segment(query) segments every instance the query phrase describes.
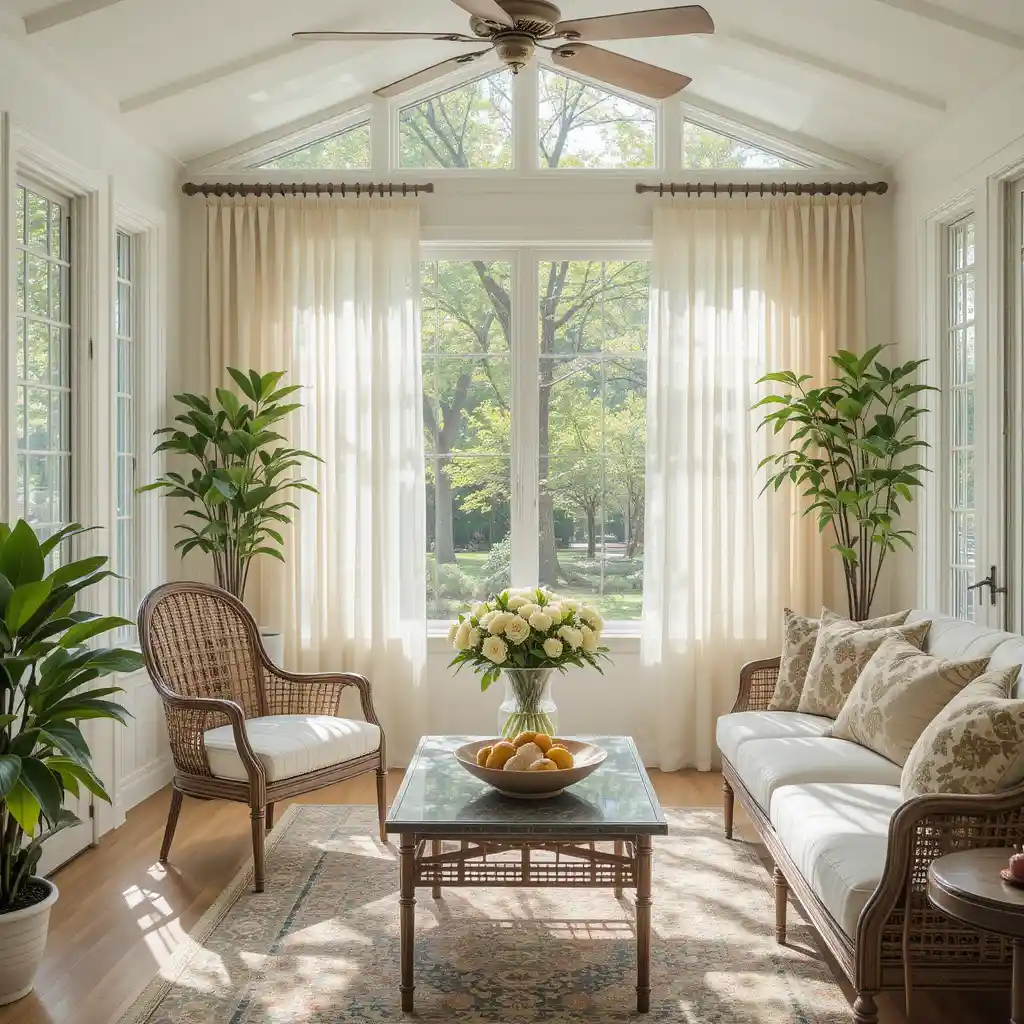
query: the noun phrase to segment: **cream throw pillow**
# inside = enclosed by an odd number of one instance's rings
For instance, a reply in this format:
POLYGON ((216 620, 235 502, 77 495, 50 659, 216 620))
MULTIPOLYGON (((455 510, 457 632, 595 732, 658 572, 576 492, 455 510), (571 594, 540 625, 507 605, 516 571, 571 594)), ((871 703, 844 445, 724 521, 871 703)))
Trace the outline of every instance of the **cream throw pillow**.
POLYGON ((863 668, 888 636, 899 636, 920 648, 931 625, 930 621, 895 627, 879 629, 866 628, 861 624, 843 620, 833 623, 823 623, 819 631, 798 710, 805 713, 834 718, 840 713, 863 668))
POLYGON ((1024 781, 1024 700, 1007 697, 1017 678, 1020 666, 988 672, 964 688, 925 729, 914 745, 904 765, 900 782, 904 800, 924 794, 949 793, 988 795, 1012 788, 1024 781))
POLYGON ((897 636, 888 636, 865 666, 831 730, 832 737, 849 740, 871 749, 899 765, 903 765, 919 736, 940 711, 969 684, 987 670, 988 657, 959 661, 944 660, 924 653, 912 643, 897 636))
MULTIPOLYGON (((771 711, 797 711, 803 690, 820 625, 847 620, 826 608, 822 609, 820 620, 795 614, 790 608, 784 608, 784 640, 775 690, 767 709, 771 711)), ((861 627, 868 629, 902 625, 910 614, 908 610, 862 622, 861 627)))

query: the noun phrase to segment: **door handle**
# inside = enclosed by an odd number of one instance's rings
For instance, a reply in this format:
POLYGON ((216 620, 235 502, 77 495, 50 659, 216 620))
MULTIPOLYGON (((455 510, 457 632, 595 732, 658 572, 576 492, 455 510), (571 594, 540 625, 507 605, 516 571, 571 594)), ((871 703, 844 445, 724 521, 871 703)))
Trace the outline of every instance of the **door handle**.
MULTIPOLYGON (((991 565, 989 576, 966 588, 968 592, 978 590, 985 587, 989 587, 990 605, 996 605, 996 596, 1008 592, 1005 586, 1001 587, 997 585, 997 566, 991 565)), ((979 591, 978 599, 981 604, 981 595, 979 591)))

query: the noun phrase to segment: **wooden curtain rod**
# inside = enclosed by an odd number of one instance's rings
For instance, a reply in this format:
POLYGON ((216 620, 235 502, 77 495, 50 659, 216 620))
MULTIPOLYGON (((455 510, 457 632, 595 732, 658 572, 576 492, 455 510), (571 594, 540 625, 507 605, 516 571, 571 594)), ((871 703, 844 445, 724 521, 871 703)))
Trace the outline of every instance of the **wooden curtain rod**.
POLYGON ((695 195, 699 197, 703 195, 717 196, 721 194, 731 197, 741 195, 748 198, 751 194, 762 196, 767 195, 862 195, 871 194, 884 195, 888 190, 888 183, 883 181, 870 182, 779 183, 661 183, 654 185, 636 184, 636 193, 656 193, 660 196, 695 195))
POLYGON ((243 184, 219 183, 199 184, 188 182, 182 185, 184 195, 224 196, 305 195, 355 195, 358 199, 362 194, 368 197, 378 194, 382 197, 407 196, 434 192, 434 183, 350 183, 296 184, 273 183, 263 184, 243 184))

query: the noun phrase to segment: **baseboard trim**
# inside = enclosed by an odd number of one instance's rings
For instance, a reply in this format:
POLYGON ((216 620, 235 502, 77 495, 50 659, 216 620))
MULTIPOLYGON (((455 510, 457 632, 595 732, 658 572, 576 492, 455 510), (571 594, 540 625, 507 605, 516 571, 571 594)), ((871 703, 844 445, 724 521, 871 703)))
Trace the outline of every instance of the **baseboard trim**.
POLYGON ((120 781, 118 788, 117 810, 122 815, 170 783, 173 779, 174 769, 172 759, 168 757, 151 762, 120 781))

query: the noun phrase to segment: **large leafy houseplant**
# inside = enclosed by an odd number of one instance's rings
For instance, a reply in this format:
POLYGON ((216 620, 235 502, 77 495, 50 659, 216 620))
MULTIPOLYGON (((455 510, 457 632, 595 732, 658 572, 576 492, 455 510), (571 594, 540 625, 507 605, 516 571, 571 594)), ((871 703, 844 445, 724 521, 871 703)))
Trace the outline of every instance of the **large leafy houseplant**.
POLYGON ((69 794, 77 798, 83 789, 108 802, 109 798, 92 765, 89 747, 78 723, 90 719, 114 719, 124 724, 128 712, 108 697, 121 691, 117 686, 88 687, 96 680, 112 673, 134 671, 144 664, 141 655, 132 651, 90 645, 95 638, 131 622, 121 618, 77 610, 76 605, 90 587, 115 574, 103 568, 108 558, 98 555, 62 564, 47 573, 46 558, 64 541, 85 531, 75 523, 41 542, 27 522, 0 525, 0 915, 18 909, 21 892, 38 867, 43 841, 80 820, 64 806, 69 794))
POLYGON ((817 387, 806 386, 811 376, 788 370, 766 374, 757 383, 773 382, 788 389, 788 393, 767 395, 753 407, 769 407, 759 427, 771 427, 776 434, 793 427, 786 450, 762 459, 759 468, 770 466, 764 489, 778 490, 786 481, 803 489, 804 515, 816 515, 820 532, 831 527, 836 541, 831 547, 841 554, 851 619, 868 619, 885 558, 900 545, 912 550, 914 532, 897 524, 905 503, 912 502, 926 467, 913 459, 917 449, 928 446, 915 432, 916 420, 928 410, 917 404, 917 395, 936 388, 913 381, 921 359, 889 367, 877 360, 883 346, 876 346, 859 356, 844 349, 830 358, 838 372, 829 382, 817 387))
POLYGON ((264 554, 285 561, 280 549, 284 542, 278 526, 290 523, 289 512, 298 506, 284 495, 291 489, 317 490, 294 472, 304 457, 323 461, 310 452, 290 447, 284 436, 271 428, 302 405, 284 401, 302 386, 277 387, 285 371, 261 373, 227 368, 242 396, 221 387, 215 390, 216 408, 209 398, 185 392, 174 397, 185 409, 174 418, 182 426, 163 428, 155 434, 171 434, 154 451, 176 453, 194 464, 189 475, 171 471, 139 490, 162 489, 167 497, 183 499, 193 506, 184 512, 189 521, 176 527, 187 534, 174 545, 184 555, 197 548, 212 557, 217 585, 243 600, 252 559, 264 554))

